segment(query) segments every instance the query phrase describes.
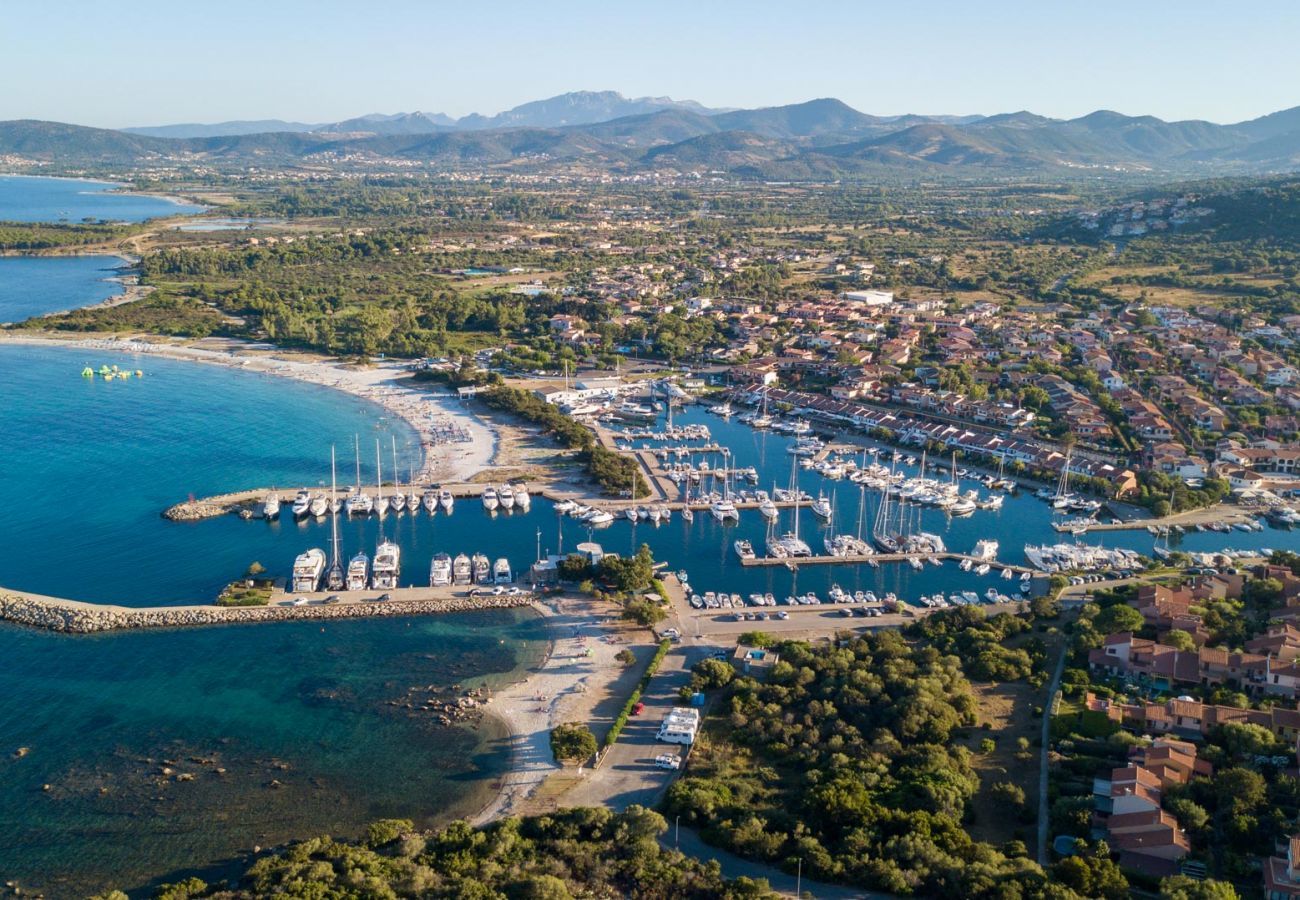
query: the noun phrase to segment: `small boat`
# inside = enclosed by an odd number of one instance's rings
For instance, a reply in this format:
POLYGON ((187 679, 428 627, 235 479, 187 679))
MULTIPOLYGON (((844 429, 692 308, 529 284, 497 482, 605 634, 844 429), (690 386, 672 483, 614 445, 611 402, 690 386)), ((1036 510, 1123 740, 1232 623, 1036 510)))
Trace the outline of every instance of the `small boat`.
POLYGON ((637 508, 630 506, 624 509, 624 514, 627 519, 632 522, 637 522, 639 517, 637 508))
POLYGON ((265 498, 262 508, 262 517, 268 521, 277 519, 279 517, 281 505, 281 500, 278 493, 273 492, 265 498))
POLYGON ((689 523, 694 521, 694 512, 688 505, 682 508, 682 514, 683 520, 689 523))
POLYGON ((449 489, 442 489, 438 495, 438 501, 440 506, 445 512, 449 514, 453 512, 454 502, 454 497, 452 493, 449 489))
POLYGON ((497 491, 498 500, 501 508, 508 510, 513 509, 515 504, 515 495, 512 487, 508 485, 503 485, 497 491))
POLYGON ((582 519, 590 526, 602 526, 611 524, 614 519, 612 514, 603 510, 594 510, 582 519))
POLYGON ((829 520, 832 516, 833 512, 829 499, 820 494, 811 507, 811 511, 820 518, 829 520))
POLYGON ((293 502, 291 507, 294 518, 298 519, 306 517, 310 511, 311 495, 307 490, 303 489, 298 492, 293 502))
POLYGON ((738 556, 743 560, 750 560, 755 558, 755 551, 750 541, 742 539, 734 541, 734 548, 738 556))
POLYGON ((481 495, 481 501, 484 509, 490 512, 495 511, 499 505, 499 499, 495 488, 489 486, 484 489, 481 495))
POLYGON ((309 511, 310 515, 316 518, 321 518, 330 512, 330 501, 323 495, 318 495, 311 498, 309 505, 309 511))
POLYGON ((515 507, 522 511, 526 511, 530 508, 531 502, 531 498, 527 490, 523 487, 515 488, 514 497, 515 507))
POLYGON ((778 518, 779 514, 779 510, 773 501, 769 498, 764 498, 760 503, 759 510, 762 516, 769 520, 774 520, 778 518))

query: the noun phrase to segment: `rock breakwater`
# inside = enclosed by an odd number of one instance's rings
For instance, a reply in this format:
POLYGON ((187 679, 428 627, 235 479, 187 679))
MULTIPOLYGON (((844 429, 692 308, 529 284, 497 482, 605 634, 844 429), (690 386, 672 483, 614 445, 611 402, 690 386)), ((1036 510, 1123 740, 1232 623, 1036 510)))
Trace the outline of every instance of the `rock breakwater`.
POLYGON ((190 606, 137 608, 91 604, 0 594, 0 620, 23 626, 62 632, 83 634, 128 629, 165 628, 303 620, 345 619, 367 617, 424 615, 490 609, 516 608, 531 605, 532 599, 526 596, 490 596, 474 598, 455 597, 419 600, 396 600, 384 602, 347 602, 331 605, 242 607, 190 606))

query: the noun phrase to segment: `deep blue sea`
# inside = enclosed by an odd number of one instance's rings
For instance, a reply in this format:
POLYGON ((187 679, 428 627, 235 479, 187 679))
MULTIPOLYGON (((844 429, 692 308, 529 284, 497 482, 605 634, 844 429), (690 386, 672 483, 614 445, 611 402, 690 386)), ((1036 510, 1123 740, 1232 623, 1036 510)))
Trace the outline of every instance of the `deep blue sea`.
POLYGON ((127 261, 119 257, 103 255, 40 257, 25 256, 0 257, 0 322, 20 322, 32 317, 98 303, 122 292, 121 283, 112 280, 127 261))
POLYGON ((164 197, 124 193, 118 184, 85 180, 28 176, 0 175, 0 221, 35 222, 79 222, 86 221, 137 222, 159 217, 200 213, 204 207, 173 201, 164 197))

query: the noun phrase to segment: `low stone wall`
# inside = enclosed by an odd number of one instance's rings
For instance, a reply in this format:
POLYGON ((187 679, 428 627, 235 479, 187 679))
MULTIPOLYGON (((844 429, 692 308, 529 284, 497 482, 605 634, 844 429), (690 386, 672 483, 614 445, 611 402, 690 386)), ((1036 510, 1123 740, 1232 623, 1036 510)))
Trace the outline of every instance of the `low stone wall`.
POLYGON ((489 596, 477 598, 456 598, 325 605, 248 607, 153 607, 136 609, 125 607, 75 604, 0 594, 0 620, 24 626, 70 633, 88 633, 128 629, 161 628, 299 620, 314 620, 404 616, 522 607, 530 605, 532 599, 522 596, 489 596))

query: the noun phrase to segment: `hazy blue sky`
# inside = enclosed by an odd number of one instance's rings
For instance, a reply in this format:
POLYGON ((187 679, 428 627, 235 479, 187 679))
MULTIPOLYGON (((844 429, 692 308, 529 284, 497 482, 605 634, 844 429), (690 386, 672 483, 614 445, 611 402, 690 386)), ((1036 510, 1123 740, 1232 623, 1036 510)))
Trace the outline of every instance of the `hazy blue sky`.
POLYGON ((1087 3, 912 0, 886 3, 813 0, 714 2, 709 0, 461 2, 232 0, 111 3, 95 0, 5 2, 0 32, 0 119, 37 118, 111 127, 248 118, 332 121, 369 112, 494 113, 522 102, 577 89, 614 89, 629 95, 669 95, 719 106, 774 105, 833 95, 868 113, 991 113, 1026 109, 1070 118, 1103 107, 1134 114, 1231 122, 1300 104, 1300 3, 1280 0, 1234 4, 1179 0, 1091 0, 1087 3))

